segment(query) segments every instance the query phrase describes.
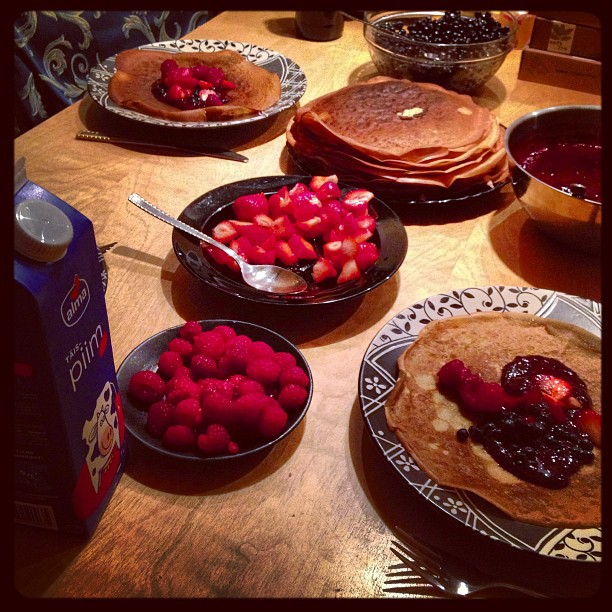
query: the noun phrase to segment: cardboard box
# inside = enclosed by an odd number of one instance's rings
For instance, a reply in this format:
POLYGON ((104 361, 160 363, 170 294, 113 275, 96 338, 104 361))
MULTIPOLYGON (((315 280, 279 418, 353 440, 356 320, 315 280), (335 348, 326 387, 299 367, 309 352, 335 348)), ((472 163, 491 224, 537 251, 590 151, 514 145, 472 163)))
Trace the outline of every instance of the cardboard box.
POLYGON ((531 10, 529 13, 538 17, 551 20, 556 20, 571 24, 580 25, 597 28, 601 29, 601 21, 600 16, 594 13, 577 11, 551 11, 531 10))
POLYGON ((601 29, 553 20, 536 17, 533 26, 529 43, 530 48, 599 60, 601 59, 601 29))
POLYGON ((545 51, 527 46, 522 52, 521 62, 519 70, 518 79, 541 83, 601 95, 601 61, 545 51))

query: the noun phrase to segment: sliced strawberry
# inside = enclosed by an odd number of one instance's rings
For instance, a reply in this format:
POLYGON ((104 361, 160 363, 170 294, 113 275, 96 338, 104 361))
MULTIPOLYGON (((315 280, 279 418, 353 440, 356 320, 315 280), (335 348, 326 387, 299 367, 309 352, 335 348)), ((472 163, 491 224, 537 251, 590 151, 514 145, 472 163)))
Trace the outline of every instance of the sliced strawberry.
POLYGON ((298 194, 292 198, 293 206, 293 216, 296 220, 300 221, 309 219, 318 214, 322 206, 321 202, 314 195, 309 192, 308 194, 298 194))
POLYGON ((355 258, 357 265, 362 273, 363 272, 371 267, 379 260, 379 251, 377 246, 372 242, 367 242, 365 241, 358 244, 358 250, 355 258))
POLYGON ((212 237, 219 242, 226 244, 230 242, 238 236, 238 232, 235 227, 231 222, 227 221, 222 221, 216 225, 213 229, 211 233, 212 237))
POLYGON ((235 228, 239 235, 242 235, 244 228, 249 228, 256 224, 251 221, 243 221, 235 219, 229 219, 229 223, 235 228))
MULTIPOLYGON (((324 182, 318 187, 313 190, 315 194, 321 202, 325 202, 331 199, 338 199, 341 195, 341 191, 336 181, 331 181, 329 180, 324 182)), ((312 188, 312 182, 311 185, 312 188)))
POLYGON ((282 186, 276 193, 271 195, 268 200, 269 212, 271 217, 275 218, 283 214, 287 214, 291 212, 293 207, 287 186, 282 186))
POLYGON ((334 241, 328 241, 323 244, 323 257, 331 262, 336 268, 338 270, 342 269, 343 259, 344 259, 342 249, 342 241, 338 240, 334 241))
POLYGON ((538 375, 536 380, 539 388, 545 394, 549 396, 553 399, 560 402, 569 398, 572 394, 572 387, 570 383, 557 377, 550 375, 538 375))
POLYGON ((313 239, 319 236, 323 235, 326 226, 323 222, 321 216, 314 216, 314 217, 304 220, 296 222, 295 227, 299 234, 300 234, 307 239, 313 239))
POLYGON ((350 258, 345 261, 339 274, 336 281, 340 284, 359 278, 361 275, 361 273, 354 258, 350 258))
POLYGON ((373 192, 363 189, 356 189, 347 193, 342 200, 343 205, 346 210, 352 212, 357 216, 367 213, 368 209, 368 204, 374 196, 373 192))
POLYGON ((260 246, 265 250, 273 249, 276 239, 273 231, 271 227, 264 227, 253 224, 249 226, 245 226, 238 232, 249 240, 253 246, 260 246))
POLYGON ((261 227, 265 227, 272 228, 273 224, 273 219, 268 215, 264 213, 259 213, 253 217, 253 222, 257 225, 261 227))
POLYGON ((303 183, 299 182, 294 185, 288 190, 288 194, 291 200, 294 201, 295 197, 301 194, 310 194, 311 192, 308 186, 303 183))
POLYGON ((285 214, 282 214, 275 218, 272 225, 272 229, 277 239, 286 239, 297 232, 289 216, 285 214))
POLYGON ((220 249, 218 247, 201 243, 202 247, 212 257, 214 261, 220 264, 228 267, 232 270, 237 272, 239 271, 239 267, 236 261, 230 257, 230 256, 220 249))
POLYGON ((298 263, 298 258, 287 241, 283 240, 278 240, 275 246, 275 250, 276 256, 283 265, 288 266, 294 265, 298 263))
POLYGON ((256 245, 252 247, 252 248, 249 254, 249 261, 254 264, 273 264, 276 259, 276 252, 275 248, 268 249, 261 246, 256 245))
POLYGON ((591 409, 585 409, 578 412, 575 418, 575 424, 587 434, 595 446, 601 449, 601 414, 591 409))
POLYGON ((338 181, 337 175, 330 175, 328 176, 313 176, 309 184, 310 189, 315 192, 322 186, 326 183, 331 182, 337 185, 338 181))
POLYGON ((229 243, 229 247, 233 250, 239 255, 246 261, 249 262, 250 253, 252 246, 250 242, 244 237, 239 237, 229 243))
POLYGON ((264 193, 256 193, 254 194, 243 195, 236 198, 232 206, 235 216, 240 220, 248 221, 252 220, 255 215, 263 213, 268 215, 268 202, 264 193))
POLYGON ((338 273, 335 267, 332 262, 322 257, 320 257, 314 265, 312 269, 312 277, 315 283, 320 283, 325 280, 336 277, 338 273))
POLYGON ((299 259, 317 259, 318 257, 313 245, 307 240, 298 234, 297 233, 288 238, 288 242, 292 249, 299 259))
POLYGON ((341 249, 345 260, 350 259, 354 259, 358 252, 358 243, 354 239, 349 237, 350 238, 345 238, 342 242, 341 249))

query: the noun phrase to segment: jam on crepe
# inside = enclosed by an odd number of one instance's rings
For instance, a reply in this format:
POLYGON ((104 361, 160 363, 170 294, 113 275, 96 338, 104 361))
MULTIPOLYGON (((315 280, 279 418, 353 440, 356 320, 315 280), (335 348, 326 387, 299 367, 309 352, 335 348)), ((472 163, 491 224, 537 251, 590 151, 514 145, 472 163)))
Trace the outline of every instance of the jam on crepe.
POLYGON ((447 362, 438 373, 439 386, 456 396, 460 404, 476 422, 468 429, 459 429, 457 439, 464 442, 470 438, 483 446, 499 465, 516 476, 531 483, 554 489, 568 486, 571 475, 594 461, 593 446, 601 446, 601 415, 594 410, 585 384, 576 373, 556 359, 537 355, 519 356, 502 368, 501 383, 486 382, 457 359, 447 362))

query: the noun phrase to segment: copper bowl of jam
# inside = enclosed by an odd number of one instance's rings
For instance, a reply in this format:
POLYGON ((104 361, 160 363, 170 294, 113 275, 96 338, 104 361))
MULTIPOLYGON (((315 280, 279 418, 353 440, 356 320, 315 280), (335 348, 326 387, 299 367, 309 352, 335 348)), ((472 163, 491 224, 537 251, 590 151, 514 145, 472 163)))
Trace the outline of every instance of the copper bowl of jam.
POLYGON ((520 117, 507 127, 505 135, 505 146, 510 166, 514 193, 528 214, 548 235, 583 252, 599 254, 601 250, 602 164, 602 128, 601 107, 593 105, 569 105, 541 109, 520 117))

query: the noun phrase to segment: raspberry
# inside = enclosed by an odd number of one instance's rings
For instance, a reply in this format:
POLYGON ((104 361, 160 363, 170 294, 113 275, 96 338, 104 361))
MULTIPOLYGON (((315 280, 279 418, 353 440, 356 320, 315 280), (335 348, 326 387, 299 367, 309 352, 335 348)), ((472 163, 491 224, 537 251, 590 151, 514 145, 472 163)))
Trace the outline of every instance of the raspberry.
POLYGON ((172 422, 174 410, 175 409, 174 405, 164 400, 162 400, 152 403, 148 410, 146 426, 147 431, 154 437, 161 438, 166 429, 172 422))
POLYGON ((174 410, 173 419, 176 424, 184 425, 191 428, 195 428, 203 422, 202 409, 197 398, 189 397, 178 402, 174 410))
POLYGON ((277 381, 278 378, 281 371, 281 366, 274 360, 266 358, 259 358, 248 363, 246 370, 247 376, 265 385, 269 385, 277 381))
POLYGON ((168 350, 161 354, 158 360, 158 373, 167 380, 173 377, 177 368, 185 366, 184 365, 182 358, 177 352, 168 350))
POLYGON ((199 322, 191 320, 186 322, 179 330, 179 337, 182 339, 188 340, 189 342, 193 342, 193 338, 198 334, 202 332, 202 328, 199 322))
POLYGON ((243 378, 245 379, 235 384, 235 390, 237 397, 244 395, 248 393, 265 393, 265 389, 264 385, 260 382, 246 377, 243 378))
POLYGON ((282 388, 290 384, 296 384, 305 388, 307 387, 310 381, 308 374, 299 366, 293 366, 282 370, 278 378, 278 381, 282 388))
POLYGON ((308 395, 307 390, 303 387, 293 383, 291 383, 282 388, 278 396, 278 401, 283 409, 287 411, 291 411, 298 408, 303 405, 308 395))
POLYGON ((202 391, 202 397, 204 397, 208 394, 215 392, 219 393, 232 400, 234 393, 234 387, 230 381, 214 378, 206 378, 199 381, 202 391))
POLYGON ((191 343, 187 340, 180 338, 173 338, 168 344, 168 350, 174 351, 178 353, 181 357, 183 359, 184 363, 188 363, 193 353, 193 347, 191 343))
POLYGON ((161 376, 153 371, 145 370, 141 370, 133 375, 130 379, 128 387, 128 392, 135 400, 149 404, 161 400, 164 394, 165 383, 161 376))
POLYGON ((438 381, 440 385, 448 387, 458 387, 469 373, 469 370, 460 359, 455 359, 448 362, 439 369, 438 376, 438 381))
POLYGON ((191 360, 190 368, 192 375, 195 380, 209 378, 214 378, 220 376, 220 371, 217 362, 214 358, 201 354, 194 354, 191 360))
POLYGON ((290 353, 281 351, 277 351, 274 355, 273 359, 281 366, 281 369, 285 369, 287 368, 296 366, 297 364, 295 357, 290 353))
POLYGON ((182 366, 177 367, 174 373, 173 378, 184 378, 191 379, 191 372, 190 368, 184 365, 180 365, 182 366))
POLYGON ((210 455, 219 455, 228 451, 231 440, 230 435, 227 429, 221 425, 217 424, 212 424, 207 427, 206 433, 200 434, 197 439, 197 445, 201 452, 210 455))
POLYGON ((276 400, 272 401, 264 409, 256 424, 257 429, 262 436, 269 440, 276 438, 285 428, 288 418, 287 414, 276 400))
POLYGON ((254 360, 260 358, 264 358, 273 359, 274 354, 274 350, 270 345, 263 341, 253 341, 249 348, 249 359, 254 360))
POLYGON ((173 450, 184 451, 192 449, 196 443, 196 435, 192 429, 184 425, 177 424, 175 425, 170 425, 163 434, 162 440, 165 446, 173 450))
POLYGON ((224 368, 229 374, 236 373, 244 373, 249 360, 249 346, 253 341, 245 335, 238 335, 227 343, 225 354, 219 361, 219 366, 224 368))
POLYGON ((239 415, 240 423, 247 426, 252 426, 256 423, 266 407, 270 402, 271 398, 263 393, 256 392, 254 393, 247 393, 234 400, 234 405, 239 415))
POLYGON ((177 379, 172 379, 175 383, 172 389, 167 393, 166 397, 167 401, 176 405, 182 400, 189 398, 194 398, 199 399, 201 394, 201 389, 200 385, 190 379, 184 378, 179 378, 177 379))
POLYGON ((195 337, 193 343, 193 354, 202 354, 217 359, 223 355, 225 351, 225 341, 222 335, 217 332, 209 331, 204 331, 195 337))
POLYGON ((222 335, 226 341, 226 342, 236 337, 237 335, 236 331, 232 327, 225 325, 217 325, 211 330, 222 335))
POLYGON ((217 392, 212 392, 202 397, 201 401, 202 413, 204 422, 209 423, 218 423, 227 426, 233 426, 239 422, 241 415, 235 406, 232 399, 221 393, 217 392))
POLYGON ((236 454, 241 451, 240 450, 239 446, 236 442, 232 441, 230 441, 228 445, 228 450, 230 454, 236 454))

